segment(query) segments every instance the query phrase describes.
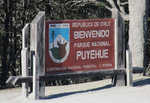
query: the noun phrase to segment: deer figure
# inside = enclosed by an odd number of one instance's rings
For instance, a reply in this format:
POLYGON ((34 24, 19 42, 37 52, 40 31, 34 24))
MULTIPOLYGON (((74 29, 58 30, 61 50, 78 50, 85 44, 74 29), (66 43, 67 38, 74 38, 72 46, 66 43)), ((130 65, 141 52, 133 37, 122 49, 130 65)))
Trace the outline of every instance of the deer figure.
POLYGON ((57 41, 57 45, 59 46, 58 49, 59 53, 59 57, 62 58, 65 56, 66 52, 66 48, 67 42, 66 42, 63 44, 61 44, 61 43, 57 41))

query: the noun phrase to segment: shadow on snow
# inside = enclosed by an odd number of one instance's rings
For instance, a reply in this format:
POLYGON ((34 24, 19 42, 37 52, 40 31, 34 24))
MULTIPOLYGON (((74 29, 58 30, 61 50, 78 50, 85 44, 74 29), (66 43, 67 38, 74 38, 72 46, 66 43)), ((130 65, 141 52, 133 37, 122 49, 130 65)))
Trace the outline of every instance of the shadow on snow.
MULTIPOLYGON (((87 90, 76 91, 72 92, 61 93, 52 95, 49 95, 45 97, 41 98, 42 99, 44 100, 49 99, 54 99, 63 97, 76 94, 80 93, 84 93, 97 91, 105 89, 108 89, 114 86, 111 84, 101 87, 87 90)), ((141 86, 150 85, 150 78, 146 78, 148 79, 142 79, 134 81, 133 85, 134 87, 141 86)))
POLYGON ((54 99, 63 97, 76 94, 80 93, 84 93, 96 91, 106 89, 113 87, 111 84, 109 85, 108 85, 101 87, 87 90, 79 91, 72 92, 62 93, 51 95, 47 96, 43 98, 40 99, 54 99))
POLYGON ((150 85, 150 78, 146 78, 148 79, 142 79, 138 80, 133 83, 133 86, 141 86, 150 85))

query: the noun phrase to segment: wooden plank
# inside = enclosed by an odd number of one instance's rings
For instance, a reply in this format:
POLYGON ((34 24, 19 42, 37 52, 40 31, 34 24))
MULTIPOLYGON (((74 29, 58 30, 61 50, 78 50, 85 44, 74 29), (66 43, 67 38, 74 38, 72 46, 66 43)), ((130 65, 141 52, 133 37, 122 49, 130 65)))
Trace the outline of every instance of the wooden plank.
POLYGON ((122 74, 117 74, 116 77, 116 85, 114 86, 125 86, 126 84, 126 77, 125 73, 120 73, 122 74))
MULTIPOLYGON (((116 21, 115 22, 115 69, 118 69, 125 68, 125 41, 124 26, 124 22, 119 12, 118 12, 115 8, 112 12, 113 19, 114 17, 116 21)), ((118 77, 116 74, 113 79, 114 79, 113 81, 114 85, 125 86, 125 81, 126 77, 125 79, 125 74, 120 75, 119 73, 118 77)))
POLYGON ((128 49, 126 52, 126 61, 127 67, 126 67, 127 81, 127 86, 133 86, 133 82, 132 69, 132 58, 131 53, 128 49))
MULTIPOLYGON (((21 60, 22 72, 22 76, 29 76, 28 63, 28 49, 27 48, 23 48, 21 52, 21 60)), ((22 83, 22 93, 26 98, 28 95, 28 83, 22 83)))
POLYGON ((28 82, 32 82, 32 76, 24 76, 26 77, 20 76, 10 76, 6 82, 7 84, 11 84, 15 86, 17 84, 28 82))
POLYGON ((30 24, 28 24, 30 23, 26 24, 22 30, 22 48, 24 48, 29 47, 28 43, 29 45, 29 40, 30 28, 30 24))
MULTIPOLYGON (((26 24, 24 28, 22 30, 22 45, 21 58, 21 62, 22 74, 23 78, 25 76, 29 76, 28 63, 28 51, 29 45, 28 47, 29 41, 29 37, 30 29, 30 25, 28 24, 26 24)), ((22 93, 24 97, 27 97, 28 95, 28 86, 29 88, 27 81, 26 83, 22 83, 22 93)))
POLYGON ((118 12, 115 8, 112 12, 112 15, 115 20, 115 29, 114 27, 115 33, 115 53, 114 51, 115 55, 115 69, 118 69, 118 12))
POLYGON ((112 13, 112 17, 115 18, 115 69, 124 68, 125 68, 125 55, 126 57, 125 52, 125 38, 124 25, 124 21, 119 12, 117 11, 119 10, 114 9, 112 13))
POLYGON ((30 47, 31 51, 34 51, 33 60, 34 58, 33 65, 33 98, 35 99, 39 99, 41 95, 42 96, 45 96, 45 85, 43 81, 39 81, 39 76, 44 76, 45 74, 45 12, 39 12, 37 16, 34 19, 31 24, 31 37, 30 42, 31 46, 30 47))
MULTIPOLYGON (((103 76, 107 76, 112 77, 114 75, 125 73, 125 69, 121 69, 119 70, 103 70, 95 72, 81 72, 69 73, 59 74, 55 74, 40 76, 39 79, 40 81, 53 80, 64 80, 70 78, 72 79, 86 77, 93 77, 102 75, 103 76)), ((26 77, 20 76, 10 76, 8 80, 7 79, 7 83, 10 83, 14 85, 25 82, 32 82, 33 80, 33 76, 24 76, 26 77)))
POLYGON ((39 81, 39 76, 38 69, 36 67, 36 58, 34 54, 33 57, 33 99, 39 99, 39 88, 40 90, 39 81))

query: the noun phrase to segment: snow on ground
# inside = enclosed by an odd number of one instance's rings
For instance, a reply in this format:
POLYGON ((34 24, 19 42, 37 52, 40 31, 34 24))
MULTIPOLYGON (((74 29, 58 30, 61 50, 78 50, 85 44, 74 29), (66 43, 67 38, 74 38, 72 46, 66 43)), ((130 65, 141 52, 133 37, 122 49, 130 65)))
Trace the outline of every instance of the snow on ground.
POLYGON ((23 98, 21 94, 21 90, 20 88, 14 89, 1 90, 0 93, 0 103, 150 103, 150 77, 142 77, 144 76, 137 74, 139 75, 134 75, 134 86, 132 87, 112 87, 110 79, 102 80, 101 81, 85 83, 72 85, 64 86, 58 86, 46 87, 46 97, 40 100, 36 100, 28 99, 23 98))

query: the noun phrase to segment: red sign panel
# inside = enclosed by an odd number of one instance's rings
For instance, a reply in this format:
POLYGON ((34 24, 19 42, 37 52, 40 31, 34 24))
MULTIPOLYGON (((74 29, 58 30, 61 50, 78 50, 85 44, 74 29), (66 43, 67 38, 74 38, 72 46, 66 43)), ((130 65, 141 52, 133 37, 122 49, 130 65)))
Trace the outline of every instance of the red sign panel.
POLYGON ((85 71, 91 71, 109 69, 114 69, 115 64, 114 47, 114 19, 92 19, 88 20, 75 20, 55 21, 50 21, 46 22, 46 69, 46 73, 62 73, 66 72, 85 71))

